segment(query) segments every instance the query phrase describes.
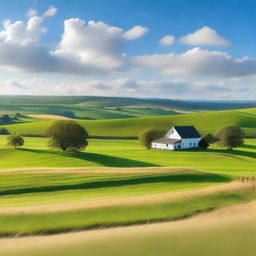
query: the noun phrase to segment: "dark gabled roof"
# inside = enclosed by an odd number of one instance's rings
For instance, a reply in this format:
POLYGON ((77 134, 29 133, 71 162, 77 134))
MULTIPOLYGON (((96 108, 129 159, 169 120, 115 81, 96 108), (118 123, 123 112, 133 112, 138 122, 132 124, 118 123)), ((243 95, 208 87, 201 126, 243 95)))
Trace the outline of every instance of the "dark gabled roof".
POLYGON ((181 137, 182 138, 199 138, 201 137, 197 130, 193 127, 195 126, 174 126, 174 127, 178 133, 181 137))
POLYGON ((165 138, 159 138, 161 139, 154 140, 153 143, 169 144, 174 144, 181 143, 181 140, 177 139, 165 138))

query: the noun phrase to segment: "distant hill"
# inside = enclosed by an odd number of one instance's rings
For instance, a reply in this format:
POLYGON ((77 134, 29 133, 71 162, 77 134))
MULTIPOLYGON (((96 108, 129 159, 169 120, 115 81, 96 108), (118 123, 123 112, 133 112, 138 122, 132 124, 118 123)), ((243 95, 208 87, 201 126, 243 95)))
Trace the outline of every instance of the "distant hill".
MULTIPOLYGON (((161 108, 165 107, 173 110, 190 111, 198 111, 221 110, 225 110, 247 108, 256 107, 256 102, 233 102, 199 101, 180 100, 164 99, 145 99, 133 98, 111 97, 83 96, 0 96, 0 111, 5 110, 15 111, 19 109, 29 110, 29 106, 31 106, 31 110, 33 110, 32 106, 40 106, 38 110, 35 107, 34 110, 38 112, 41 107, 43 111, 53 112, 53 107, 57 105, 58 107, 65 106, 73 107, 73 110, 77 109, 92 108, 117 107, 129 108, 133 106, 133 108, 137 108, 144 105, 146 109, 147 108, 161 108), (45 108, 48 106, 48 109, 45 108), (42 106, 46 106, 44 108, 42 106)), ((61 114, 59 113, 36 113, 39 114, 61 114)), ((57 111, 56 107, 54 111, 57 111)))
MULTIPOLYGON (((233 110, 223 111, 216 111, 200 113, 194 113, 179 115, 160 116, 152 117, 145 117, 125 119, 105 120, 79 120, 78 122, 87 129, 91 136, 129 137, 134 137, 139 135, 144 130, 148 128, 155 127, 163 128, 167 130, 174 124, 179 125, 193 125, 203 134, 210 132, 214 133, 219 129, 226 125, 232 124, 236 124, 245 130, 247 137, 256 137, 256 108, 250 109, 233 110)), ((44 122, 40 122, 28 123, 12 125, 0 126, 0 128, 6 128, 10 133, 18 132, 27 135, 33 135, 42 136, 47 127, 51 126, 52 121, 46 121, 44 122)))

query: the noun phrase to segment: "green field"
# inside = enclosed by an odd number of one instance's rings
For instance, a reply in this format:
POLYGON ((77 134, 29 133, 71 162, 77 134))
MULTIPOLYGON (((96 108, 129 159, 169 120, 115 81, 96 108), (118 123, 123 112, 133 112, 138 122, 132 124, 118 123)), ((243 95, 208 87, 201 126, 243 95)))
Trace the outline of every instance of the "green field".
MULTIPOLYGON (((185 101, 177 100, 145 99, 109 97, 72 96, 0 96, 0 114, 6 114, 13 115, 18 112, 24 115, 36 114, 65 116, 77 119, 88 120, 123 119, 141 117, 167 115, 175 115, 193 112, 208 111, 231 109, 249 108, 256 107, 256 103, 254 102, 204 102, 185 101)), ((35 120, 30 120, 25 118, 21 118, 13 123, 32 122, 35 120)), ((40 119, 36 121, 41 121, 40 119)))
POLYGON ((2 172, 0 175, 0 208, 9 207, 33 205, 42 204, 48 204, 78 201, 99 198, 117 198, 173 192, 181 191, 191 189, 195 189, 223 183, 231 181, 230 177, 194 170, 186 169, 170 168, 161 172, 154 170, 148 173, 144 172, 136 171, 121 173, 112 169, 110 172, 100 173, 96 170, 91 172, 85 171, 78 172, 70 170, 66 172, 60 173, 52 171, 50 173, 38 170, 36 172, 14 173, 2 172), (19 185, 17 188, 17 181, 19 185))
MULTIPOLYGON (((136 118, 107 120, 89 120, 77 121, 86 128, 91 136, 101 136, 124 137, 131 137, 138 136, 143 130, 154 127, 163 128, 167 130, 174 124, 177 125, 193 125, 203 134, 210 132, 214 132, 226 125, 235 124, 239 125, 240 127, 244 129, 247 137, 256 137, 256 108, 250 109, 226 111, 219 111, 203 113, 197 113, 178 115, 136 118)), ((0 126, 0 128, 6 128, 11 133, 17 132, 26 135, 32 135, 43 136, 46 130, 52 123, 52 121, 46 121, 44 122, 39 122, 0 126)))
POLYGON ((137 141, 117 140, 91 140, 85 152, 78 153, 64 152, 47 149, 47 138, 25 138, 25 147, 16 150, 6 147, 6 136, 0 136, 1 156, 0 168, 4 169, 0 175, 0 232, 3 236, 10 235, 21 235, 62 232, 83 229, 169 220, 191 216, 201 211, 205 211, 252 200, 256 198, 255 189, 240 188, 203 193, 199 190, 221 184, 228 183, 238 176, 255 175, 256 153, 256 139, 247 139, 244 146, 233 151, 211 148, 207 150, 191 150, 174 152, 147 150, 141 147, 137 141), (189 191, 187 195, 177 199, 166 197, 166 193, 174 194, 189 191), (9 168, 25 168, 24 171, 5 171, 9 168), (69 167, 69 169, 47 169, 46 167, 69 167), (68 204, 71 209, 62 209, 62 204, 68 204), (88 169, 72 169, 75 167, 95 167, 88 169), (156 201, 147 197, 159 195, 156 201), (52 206, 56 207, 55 212, 48 212, 52 206), (94 205, 87 209, 86 202, 94 205), (136 169, 123 167, 148 167, 136 169), (48 206, 45 213, 43 210, 44 205, 48 206), (102 206, 99 200, 105 200, 102 206), (29 209, 25 207, 32 207, 32 214, 29 209), (33 214, 33 207, 38 210, 33 214), (137 198, 144 197, 136 203, 137 198), (191 191, 198 191, 196 195, 191 191), (128 200, 133 197, 132 203, 128 200), (117 205, 114 200, 119 200, 117 205), (73 204, 77 205, 72 209, 73 204), (169 168, 161 168, 165 166, 169 168))
POLYGON ((256 161, 256 139, 246 139, 244 146, 233 151, 229 151, 213 147, 206 150, 196 149, 192 150, 171 152, 165 151, 147 150, 140 145, 138 141, 134 140, 100 140, 93 139, 89 141, 89 145, 83 153, 62 152, 57 150, 50 150, 47 146, 48 138, 25 138, 25 146, 16 150, 6 146, 6 136, 0 136, 1 154, 0 169, 36 167, 144 167, 161 166, 184 167, 205 170, 231 175, 241 175, 254 174, 256 161))
POLYGON ((2 113, 12 114, 17 112, 21 113, 25 115, 32 114, 46 114, 59 115, 64 116, 64 112, 68 111, 72 113, 71 117, 79 119, 111 119, 130 118, 144 116, 166 115, 179 114, 179 113, 174 111, 161 109, 147 108, 123 108, 116 110, 115 108, 111 109, 98 108, 78 106, 72 105, 57 104, 51 105, 42 104, 32 105, 27 104, 21 105, 10 105, 4 104, 6 105, 0 105, 0 109, 2 113))

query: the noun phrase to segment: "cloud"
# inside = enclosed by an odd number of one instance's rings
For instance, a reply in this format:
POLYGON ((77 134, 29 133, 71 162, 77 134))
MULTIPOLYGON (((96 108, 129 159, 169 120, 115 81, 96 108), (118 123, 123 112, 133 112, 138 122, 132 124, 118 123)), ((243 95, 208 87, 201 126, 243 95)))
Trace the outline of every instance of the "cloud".
MULTIPOLYGON (((130 40, 135 40, 147 32, 147 28, 140 26, 135 26, 128 31, 116 26, 111 26, 101 21, 90 21, 86 22, 78 18, 72 18, 64 21, 64 31, 59 42, 51 50, 48 45, 42 44, 41 38, 47 30, 43 25, 45 18, 55 14, 57 10, 55 7, 51 7, 41 16, 37 16, 35 12, 30 11, 30 15, 26 21, 18 21, 12 22, 8 20, 4 21, 4 27, 0 34, 0 65, 2 69, 14 71, 19 71, 31 73, 77 74, 86 77, 92 77, 109 76, 132 71, 141 72, 152 70, 175 77, 181 76, 198 78, 202 77, 217 78, 233 78, 251 76, 256 75, 256 59, 247 57, 236 59, 225 52, 207 50, 196 47, 183 53, 154 54, 133 56, 126 55, 124 45, 130 40)), ((159 40, 162 44, 169 45, 176 39, 172 36, 168 35, 159 40)), ((214 31, 210 29, 210 35, 214 31)), ((130 88, 130 90, 135 90, 135 88, 130 88)))
POLYGON ((30 79, 11 79, 1 82, 0 83, 0 94, 47 95, 73 95, 114 96, 149 98, 168 98, 191 99, 221 99, 225 100, 228 98, 233 97, 240 100, 242 96, 250 95, 252 99, 256 92, 253 86, 243 84, 242 86, 239 82, 234 82, 230 83, 226 81, 216 80, 189 80, 178 78, 166 80, 140 80, 123 77, 108 81, 100 80, 83 81, 83 79, 76 81, 70 80, 68 81, 64 79, 58 82, 54 81, 54 87, 52 81, 47 78, 37 77, 33 77, 30 79))
POLYGON ((219 51, 213 51, 205 50, 197 47, 180 54, 169 53, 171 54, 158 54, 139 56, 133 58, 134 65, 138 65, 142 68, 148 68, 159 71, 164 74, 172 75, 177 76, 181 75, 194 76, 225 77, 231 78, 232 77, 242 77, 254 75, 256 74, 256 58, 245 58, 235 59, 226 53, 219 51))
MULTIPOLYGON (((109 25, 103 22, 88 21, 87 23, 79 18, 72 18, 64 21, 64 32, 61 37, 61 39, 56 48, 51 50, 40 42, 41 37, 47 30, 42 24, 45 18, 54 15, 58 9, 51 7, 41 17, 37 16, 30 16, 26 22, 22 21, 17 21, 12 23, 9 21, 4 21, 4 28, 0 33, 0 66, 11 69, 16 69, 28 72, 47 72, 71 74, 77 74, 87 76, 98 76, 106 75, 112 72, 129 69, 129 61, 124 50, 124 42, 127 40, 133 40, 143 35, 148 30, 144 27, 140 26, 136 26, 126 32, 121 28, 109 25)), ((29 14, 32 15, 36 12, 30 11, 29 14)))
POLYGON ((226 46, 230 44, 230 41, 227 40, 222 37, 213 29, 207 26, 205 26, 185 36, 178 40, 182 43, 194 46, 206 45, 221 46, 226 46))
POLYGON ((76 18, 65 20, 64 25, 64 32, 61 40, 56 51, 52 54, 56 57, 63 59, 63 61, 70 62, 70 61, 79 63, 81 65, 95 67, 96 69, 111 70, 118 67, 122 64, 123 53, 122 40, 123 30, 118 27, 110 26, 102 22, 89 21, 87 24, 83 20, 76 18))
POLYGON ((133 27, 132 28, 124 33, 123 36, 124 39, 130 41, 128 40, 133 40, 137 39, 145 34, 149 31, 148 28, 138 25, 133 27))
POLYGON ((50 6, 48 10, 45 12, 44 11, 43 17, 51 17, 55 15, 57 13, 58 9, 53 6, 50 6))
POLYGON ((41 26, 42 22, 42 18, 37 16, 32 16, 34 17, 30 17, 26 23, 22 21, 17 21, 13 23, 10 22, 12 21, 6 20, 3 22, 4 28, 4 30, 0 31, 0 43, 24 44, 34 42, 39 40, 42 34, 43 34, 47 31, 46 28, 45 28, 41 26))
POLYGON ((0 31, 0 43, 10 43, 19 45, 22 44, 26 44, 38 41, 43 34, 47 32, 46 28, 42 26, 42 23, 45 17, 54 16, 57 11, 56 7, 51 6, 44 14, 42 17, 38 16, 36 10, 32 9, 28 9, 27 16, 30 18, 26 21, 28 22, 20 21, 16 21, 12 23, 10 20, 4 20, 3 23, 4 30, 0 31))
POLYGON ((3 95, 7 94, 10 95, 18 95, 16 94, 25 95, 29 95, 29 94, 33 95, 38 94, 42 94, 44 86, 43 87, 43 82, 44 80, 42 78, 34 77, 30 79, 24 79, 26 80, 20 79, 11 79, 4 81, 0 82, 0 89, 1 87, 0 94, 3 95))
POLYGON ((8 80, 2 85, 9 88, 10 87, 15 87, 21 89, 27 89, 27 86, 19 81, 17 80, 12 79, 8 80))
POLYGON ((94 80, 72 84, 68 83, 62 83, 54 93, 57 94, 74 95, 115 96, 147 98, 168 98, 191 99, 221 99, 225 100, 231 96, 241 99, 241 92, 244 95, 253 93, 246 86, 242 86, 238 84, 227 84, 221 81, 211 81, 198 80, 192 81, 183 79, 157 80, 138 80, 124 77, 109 81, 94 80))
POLYGON ((37 11, 34 9, 30 8, 29 10, 28 8, 27 15, 28 17, 37 16, 37 11))
POLYGON ((175 41, 175 37, 171 35, 167 35, 163 37, 159 40, 159 43, 165 46, 169 46, 173 44, 175 41))

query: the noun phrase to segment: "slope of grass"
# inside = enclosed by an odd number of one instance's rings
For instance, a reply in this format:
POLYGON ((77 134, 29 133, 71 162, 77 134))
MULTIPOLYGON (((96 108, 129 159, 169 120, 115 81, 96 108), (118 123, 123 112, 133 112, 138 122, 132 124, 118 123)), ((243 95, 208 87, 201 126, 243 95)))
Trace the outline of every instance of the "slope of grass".
POLYGON ((4 207, 13 207, 18 206, 37 205, 40 201, 40 205, 58 203, 63 203, 88 199, 103 198, 119 198, 142 195, 147 195, 195 189, 218 184, 230 181, 231 179, 225 176, 194 170, 185 169, 181 170, 177 169, 163 170, 158 170, 154 173, 129 172, 121 173, 112 169, 111 172, 104 173, 94 172, 85 172, 72 173, 72 170, 61 173, 55 172, 54 170, 44 173, 43 169, 32 173, 28 172, 17 173, 15 172, 9 173, 2 172, 0 175, 0 209, 4 207))
MULTIPOLYGON (((251 110, 235 111, 237 110, 229 111, 222 111, 202 113, 198 113, 178 115, 151 117, 125 119, 103 120, 91 120, 77 121, 87 129, 90 135, 95 136, 102 136, 125 137, 138 136, 144 129, 155 127, 163 128, 167 130, 174 124, 177 125, 193 125, 203 134, 210 132, 214 132, 226 125, 236 124, 245 129, 249 136, 250 135, 255 134, 256 124, 256 109, 249 109, 251 110)), ((0 128, 7 128, 11 133, 18 132, 27 135, 43 135, 45 131, 52 123, 51 121, 47 121, 47 122, 31 123, 2 126, 0 128)))

